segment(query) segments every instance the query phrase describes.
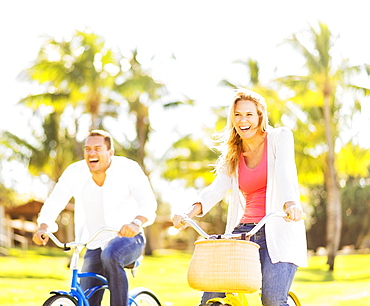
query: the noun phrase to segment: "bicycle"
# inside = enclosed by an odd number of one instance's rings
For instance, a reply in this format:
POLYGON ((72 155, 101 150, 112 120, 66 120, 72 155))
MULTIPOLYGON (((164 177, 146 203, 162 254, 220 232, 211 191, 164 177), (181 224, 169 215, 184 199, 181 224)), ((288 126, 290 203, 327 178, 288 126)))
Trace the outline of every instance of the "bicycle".
MULTIPOLYGON (((220 284, 220 287, 229 287, 227 290, 218 288, 217 290, 208 284, 209 278, 205 281, 204 272, 201 276, 196 270, 207 270, 207 261, 208 255, 214 256, 220 249, 220 244, 214 249, 218 251, 206 255, 204 254, 197 255, 195 250, 189 266, 188 277, 189 284, 193 289, 202 291, 223 292, 226 296, 223 298, 214 298, 207 301, 207 305, 212 305, 214 302, 216 305, 239 306, 245 306, 249 305, 247 295, 260 290, 261 275, 254 275, 252 279, 248 279, 251 283, 243 289, 239 288, 240 284, 235 285, 225 284, 220 284), (201 264, 196 263, 196 256, 202 257, 201 264)), ((257 233, 266 223, 270 219, 274 217, 287 217, 286 212, 277 212, 266 215, 251 231, 246 233, 236 234, 209 235, 193 220, 189 218, 185 218, 181 223, 187 223, 201 236, 206 240, 199 240, 195 243, 197 249, 197 243, 205 243, 204 245, 211 240, 217 240, 227 242, 233 239, 237 241, 250 244, 248 248, 253 247, 247 253, 253 249, 254 254, 250 254, 256 260, 252 263, 255 265, 259 264, 259 255, 258 250, 259 246, 253 242, 248 241, 250 237, 257 233)), ((216 262, 212 261, 210 269, 213 269, 212 274, 214 272, 220 276, 220 278, 215 278, 213 284, 224 283, 231 280, 224 280, 225 276, 222 266, 220 262, 215 259, 216 262)), ((302 306, 298 298, 293 292, 289 292, 288 299, 288 305, 293 306, 302 306)), ((250 273, 250 264, 246 271, 239 272, 242 274, 250 273)), ((246 255, 244 249, 241 257, 245 260, 246 255)), ((199 248, 199 253, 205 252, 204 249, 199 248)), ((257 273, 256 271, 252 271, 253 275, 257 273)), ((306 218, 305 213, 302 219, 306 218)))
MULTIPOLYGON (((100 290, 109 289, 107 279, 102 275, 90 272, 79 272, 78 267, 79 254, 86 245, 91 242, 103 231, 109 231, 118 232, 119 230, 112 228, 105 227, 98 230, 84 243, 71 242, 67 243, 62 243, 50 232, 45 232, 45 235, 49 237, 57 246, 67 252, 72 250, 72 255, 70 265, 70 270, 72 271, 71 284, 68 292, 59 290, 50 292, 53 295, 44 302, 43 306, 89 306, 89 298, 95 293, 100 290), (93 277, 103 281, 102 285, 97 286, 83 290, 80 284, 79 279, 84 277, 93 277)), ((129 291, 129 305, 134 306, 161 306, 159 300, 152 291, 144 287, 138 287, 129 291)), ((133 276, 135 276, 139 263, 139 259, 133 263, 123 268, 130 269, 133 276)))

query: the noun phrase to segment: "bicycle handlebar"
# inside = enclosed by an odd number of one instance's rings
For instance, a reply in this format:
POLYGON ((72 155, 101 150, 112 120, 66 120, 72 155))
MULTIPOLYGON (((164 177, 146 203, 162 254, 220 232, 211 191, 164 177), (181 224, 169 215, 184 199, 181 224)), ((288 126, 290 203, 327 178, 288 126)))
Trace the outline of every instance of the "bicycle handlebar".
MULTIPOLYGON (((186 218, 182 221, 183 223, 187 222, 192 228, 198 232, 198 234, 204 238, 209 239, 223 239, 221 238, 230 239, 239 239, 243 236, 245 235, 245 237, 250 237, 256 233, 257 233, 259 229, 263 227, 270 218, 275 217, 288 217, 287 213, 283 212, 274 212, 276 213, 271 213, 267 215, 259 222, 256 225, 252 230, 246 233, 233 234, 213 235, 208 235, 195 221, 190 218, 186 218)), ((303 214, 302 219, 306 219, 306 214, 303 214)))
POLYGON ((58 247, 63 249, 67 251, 73 248, 80 247, 78 246, 84 247, 89 243, 93 241, 100 233, 104 231, 108 231, 119 232, 119 229, 107 227, 104 227, 99 229, 86 241, 88 242, 74 242, 64 243, 60 242, 58 238, 52 233, 47 231, 44 234, 50 238, 58 247))

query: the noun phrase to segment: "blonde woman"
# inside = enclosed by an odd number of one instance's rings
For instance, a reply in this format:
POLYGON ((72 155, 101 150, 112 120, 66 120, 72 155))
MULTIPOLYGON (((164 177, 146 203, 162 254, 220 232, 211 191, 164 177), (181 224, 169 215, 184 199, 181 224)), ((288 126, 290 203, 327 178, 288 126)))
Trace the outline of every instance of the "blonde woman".
MULTIPOLYGON (((262 96, 250 90, 242 89, 237 91, 231 104, 228 116, 227 125, 222 133, 224 149, 219 158, 216 169, 216 176, 212 184, 201 191, 198 198, 184 214, 176 214, 173 218, 173 223, 176 228, 185 229, 181 222, 186 215, 191 218, 195 216, 202 217, 216 204, 224 198, 227 192, 231 191, 228 210, 226 233, 237 233, 250 231, 267 213, 284 211, 289 214, 290 219, 275 218, 267 223, 251 240, 260 245, 260 255, 262 270, 262 305, 267 306, 278 306, 287 305, 288 293, 298 266, 307 266, 307 251, 305 229, 302 219, 302 214, 294 152, 294 141, 292 132, 286 127, 273 128, 268 125, 267 110, 265 100, 262 96)), ((225 295, 221 293, 204 292, 201 305, 211 298, 225 295)))

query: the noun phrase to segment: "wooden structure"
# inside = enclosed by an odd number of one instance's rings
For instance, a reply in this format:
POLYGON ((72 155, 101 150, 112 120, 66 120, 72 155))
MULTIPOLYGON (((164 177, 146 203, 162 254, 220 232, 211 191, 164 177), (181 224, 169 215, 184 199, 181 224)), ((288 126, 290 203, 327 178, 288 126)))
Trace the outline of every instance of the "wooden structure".
MULTIPOLYGON (((38 227, 36 221, 41 208, 44 202, 33 200, 25 204, 15 207, 5 207, 0 205, 0 253, 6 254, 8 249, 15 246, 20 246, 26 249, 32 242, 32 237, 38 227)), ((74 227, 73 223, 74 211, 74 205, 70 203, 66 207, 60 214, 57 220, 59 228, 58 232, 56 234, 61 241, 72 241, 74 238, 74 227)))

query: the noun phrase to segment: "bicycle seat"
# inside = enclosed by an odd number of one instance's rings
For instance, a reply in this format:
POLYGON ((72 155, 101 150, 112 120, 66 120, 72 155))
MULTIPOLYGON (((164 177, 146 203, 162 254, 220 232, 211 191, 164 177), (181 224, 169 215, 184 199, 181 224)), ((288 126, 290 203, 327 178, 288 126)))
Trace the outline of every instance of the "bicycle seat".
POLYGON ((124 266, 125 269, 133 269, 137 267, 138 265, 138 261, 136 261, 132 263, 124 266))
POLYGON ((124 268, 130 270, 133 277, 134 275, 135 277, 137 270, 138 266, 140 265, 140 261, 141 261, 143 257, 142 256, 137 259, 137 260, 130 264, 124 266, 124 268))

